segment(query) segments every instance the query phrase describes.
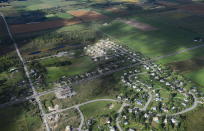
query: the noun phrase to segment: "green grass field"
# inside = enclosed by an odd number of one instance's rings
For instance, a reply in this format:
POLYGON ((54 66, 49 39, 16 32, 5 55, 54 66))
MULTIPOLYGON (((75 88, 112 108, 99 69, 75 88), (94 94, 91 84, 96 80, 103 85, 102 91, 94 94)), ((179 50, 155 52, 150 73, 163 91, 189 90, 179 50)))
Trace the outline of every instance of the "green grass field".
POLYGON ((72 58, 67 57, 55 58, 50 58, 43 60, 40 61, 41 64, 46 67, 48 72, 47 77, 48 82, 52 82, 57 80, 63 76, 72 76, 85 73, 94 69, 96 66, 93 62, 89 57, 83 56, 84 57, 72 58), (64 61, 69 61, 73 64, 65 66, 54 66, 53 64, 57 63, 58 62, 62 62, 64 61))
POLYGON ((114 102, 103 101, 101 102, 97 102, 88 104, 80 107, 80 109, 83 113, 87 120, 88 119, 96 117, 100 117, 102 115, 109 114, 113 112, 115 112, 120 108, 121 104, 114 102), (110 109, 109 107, 112 103, 113 104, 113 108, 110 109))
POLYGON ((104 27, 102 30, 109 35, 110 35, 122 42, 121 44, 127 45, 131 48, 141 52, 146 55, 150 57, 152 57, 161 56, 169 53, 173 53, 186 48, 190 47, 195 46, 194 42, 193 41, 194 37, 198 36, 198 34, 196 33, 189 32, 174 26, 166 24, 165 22, 163 23, 158 22, 159 18, 155 16, 147 16, 145 19, 143 15, 142 17, 134 17, 130 19, 135 19, 146 23, 154 26, 158 28, 158 30, 154 31, 149 31, 144 32, 137 29, 128 25, 118 22, 114 22, 108 26, 104 27), (147 18, 152 17, 153 20, 147 18))
POLYGON ((91 119, 96 121, 92 128, 93 130, 98 131, 99 129, 100 128, 106 130, 108 130, 108 126, 106 126, 107 119, 110 119, 111 117, 112 121, 111 122, 113 126, 115 123, 115 116, 117 112, 121 106, 121 104, 114 102, 109 102, 106 101, 102 102, 97 102, 88 104, 80 107, 80 109, 84 115, 86 121, 91 119))
POLYGON ((204 78, 203 80, 204 76, 204 69, 203 68, 198 70, 187 72, 189 73, 185 73, 184 76, 185 76, 193 81, 203 87, 204 87, 204 78))
POLYGON ((69 19, 73 18, 73 16, 68 14, 69 13, 59 13, 55 14, 52 14, 46 15, 46 18, 50 19, 48 20, 61 19, 69 19))
POLYGON ((185 122, 187 130, 185 131, 203 131, 204 127, 203 123, 204 115, 204 108, 202 107, 200 107, 200 108, 194 111, 187 114, 187 118, 185 122))

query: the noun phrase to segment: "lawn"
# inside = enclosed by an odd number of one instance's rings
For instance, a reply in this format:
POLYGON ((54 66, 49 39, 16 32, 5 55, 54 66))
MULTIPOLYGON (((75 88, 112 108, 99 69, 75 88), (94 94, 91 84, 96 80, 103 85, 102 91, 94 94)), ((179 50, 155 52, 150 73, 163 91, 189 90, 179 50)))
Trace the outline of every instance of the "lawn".
POLYGON ((34 105, 30 103, 23 103, 20 105, 15 105, 13 106, 0 109, 0 114, 1 118, 0 121, 0 126, 2 131, 34 131, 38 130, 39 131, 43 131, 42 127, 42 123, 39 112, 38 108, 36 106, 38 105, 34 105))

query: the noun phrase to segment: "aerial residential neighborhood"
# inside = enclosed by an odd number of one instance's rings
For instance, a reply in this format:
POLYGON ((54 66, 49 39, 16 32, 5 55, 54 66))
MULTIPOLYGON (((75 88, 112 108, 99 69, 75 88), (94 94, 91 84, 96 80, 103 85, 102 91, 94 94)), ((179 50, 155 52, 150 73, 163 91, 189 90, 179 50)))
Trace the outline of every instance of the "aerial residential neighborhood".
POLYGON ((7 131, 204 131, 204 52, 204 0, 199 0, 0 0, 0 122, 0 131, 7 131))

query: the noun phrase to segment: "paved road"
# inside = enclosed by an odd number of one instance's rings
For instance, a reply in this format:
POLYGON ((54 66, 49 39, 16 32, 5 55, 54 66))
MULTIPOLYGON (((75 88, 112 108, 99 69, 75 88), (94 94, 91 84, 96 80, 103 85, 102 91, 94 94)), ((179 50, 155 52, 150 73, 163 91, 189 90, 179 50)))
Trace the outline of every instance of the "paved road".
MULTIPOLYGON (((169 116, 174 116, 186 113, 196 108, 199 102, 198 102, 197 98, 194 93, 191 92, 190 94, 193 96, 194 100, 194 102, 192 106, 188 108, 187 108, 184 110, 173 114, 169 114, 169 116)), ((148 91, 149 96, 150 96, 147 102, 143 108, 140 109, 145 111, 152 100, 153 98, 153 96, 151 92, 145 89, 144 90, 148 91)), ((128 77, 129 81, 132 81, 132 78, 130 78, 134 76, 138 74, 133 74, 128 77)), ((147 85, 143 83, 142 84, 147 87, 147 85)))
MULTIPOLYGON (((5 18, 3 14, 4 13, 0 13, 0 14, 3 19, 9 35, 11 39, 13 42, 15 49, 20 60, 22 64, 27 78, 29 82, 29 84, 33 92, 33 95, 36 96, 37 94, 37 93, 32 83, 29 73, 27 66, 25 63, 24 59, 23 59, 18 47, 17 44, 14 39, 12 35, 12 33, 11 33, 5 18)), ((48 123, 46 119, 44 109, 43 111, 42 105, 38 96, 34 98, 36 99, 36 101, 38 104, 39 109, 41 113, 41 116, 46 127, 46 130, 49 131, 50 131, 50 129, 48 123)))
POLYGON ((152 93, 149 91, 148 90, 149 98, 145 105, 141 110, 146 111, 147 108, 151 102, 153 98, 153 97, 152 93))
MULTIPOLYGON (((143 108, 141 108, 141 110, 146 111, 146 110, 148 106, 151 102, 153 100, 153 96, 151 91, 150 91, 145 88, 143 88, 146 93, 147 91, 149 96, 148 100, 143 108)), ((132 76, 133 77, 137 75, 145 74, 148 72, 141 72, 143 73, 133 74, 129 76, 128 77, 129 81, 133 82, 132 76)), ((139 82, 143 85, 143 86, 148 87, 148 85, 144 83, 139 82)))
POLYGON ((194 95, 196 94, 190 93, 193 97, 194 98, 194 102, 192 106, 182 111, 177 113, 171 114, 168 116, 174 116, 186 113, 193 110, 197 107, 198 103, 197 97, 194 95))
POLYGON ((125 103, 123 103, 121 107, 118 111, 117 114, 118 112, 118 117, 116 119, 116 127, 117 127, 119 131, 123 131, 123 130, 120 125, 120 120, 119 120, 121 116, 121 113, 126 105, 127 106, 129 105, 125 103))
POLYGON ((80 114, 80 118, 81 120, 80 125, 78 129, 80 131, 81 131, 85 120, 84 121, 84 116, 80 109, 79 108, 79 107, 76 108, 80 114))

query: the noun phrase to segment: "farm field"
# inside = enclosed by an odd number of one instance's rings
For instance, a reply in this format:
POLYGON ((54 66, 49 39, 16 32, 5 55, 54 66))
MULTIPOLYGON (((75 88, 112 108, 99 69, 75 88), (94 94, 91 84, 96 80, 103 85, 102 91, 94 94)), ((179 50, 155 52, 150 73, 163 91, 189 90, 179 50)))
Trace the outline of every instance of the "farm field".
MULTIPOLYGON (((123 44, 125 44, 131 48, 141 52, 148 56, 153 57, 161 56, 167 54, 176 52, 183 49, 192 47, 196 45, 198 45, 193 42, 193 40, 196 36, 200 36, 204 32, 197 30, 191 31, 183 28, 179 28, 178 21, 176 26, 173 24, 177 22, 176 21, 175 19, 172 20, 166 17, 160 16, 156 13, 148 16, 148 14, 139 15, 136 17, 129 17, 129 19, 135 20, 149 24, 157 28, 159 30, 144 32, 139 30, 129 25, 116 21, 112 22, 109 26, 107 26, 102 29, 104 33, 105 33, 112 36, 117 39, 123 44), (158 20, 162 18, 162 23, 158 20), (173 32, 178 32, 176 33, 173 32)), ((196 25, 197 27, 201 26, 202 28, 203 23, 202 25, 201 23, 196 25)), ((176 20, 179 21, 181 20, 176 20)))
POLYGON ((14 34, 23 33, 33 32, 38 31, 45 30, 47 29, 60 27, 65 26, 76 24, 82 23, 81 22, 81 21, 77 19, 71 19, 67 20, 58 20, 43 22, 32 24, 27 24, 17 25, 13 25, 11 26, 11 30, 14 34))
POLYGON ((105 16, 99 13, 94 11, 82 10, 75 10, 73 11, 69 11, 68 13, 84 21, 85 22, 94 20, 98 20, 107 19, 107 16, 105 16))
POLYGON ((188 4, 180 7, 181 9, 186 11, 191 12, 198 15, 203 15, 204 13, 204 4, 202 3, 198 3, 200 4, 188 4))

